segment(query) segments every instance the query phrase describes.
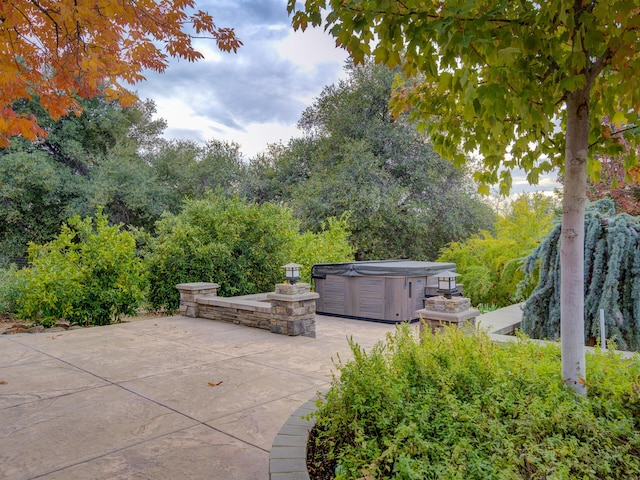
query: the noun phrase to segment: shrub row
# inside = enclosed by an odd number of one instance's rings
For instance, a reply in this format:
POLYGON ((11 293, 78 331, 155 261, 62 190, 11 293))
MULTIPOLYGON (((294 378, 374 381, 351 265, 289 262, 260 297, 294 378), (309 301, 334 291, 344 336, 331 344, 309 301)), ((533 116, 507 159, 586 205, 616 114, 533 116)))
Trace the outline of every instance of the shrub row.
POLYGON ((49 326, 61 318, 80 325, 100 325, 119 321, 123 315, 134 315, 145 302, 149 308, 171 312, 177 310, 180 297, 174 285, 185 282, 214 281, 219 284, 222 297, 270 291, 283 277, 282 265, 292 261, 306 264, 303 280, 309 280, 308 263, 351 260, 352 254, 345 220, 331 220, 320 233, 300 233, 298 224, 288 210, 274 205, 256 205, 239 199, 210 194, 206 199, 186 202, 180 215, 166 215, 157 225, 158 236, 152 237, 141 230, 135 233, 124 230, 121 225, 109 225, 106 215, 99 211, 95 218, 72 218, 64 225, 56 238, 45 245, 29 245, 29 267, 18 271, 13 267, 0 271, 0 314, 14 314, 18 317, 49 326))

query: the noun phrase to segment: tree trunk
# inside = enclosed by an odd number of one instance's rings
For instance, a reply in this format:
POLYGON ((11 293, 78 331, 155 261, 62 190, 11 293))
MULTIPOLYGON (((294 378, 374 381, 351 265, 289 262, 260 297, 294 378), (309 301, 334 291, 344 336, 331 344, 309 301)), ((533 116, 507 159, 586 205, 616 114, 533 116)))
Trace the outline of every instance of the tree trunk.
POLYGON ((580 395, 586 396, 586 370, 584 336, 584 227, 586 192, 586 169, 589 127, 589 91, 585 89, 570 94, 566 102, 567 112, 564 191, 563 206, 561 248, 561 327, 562 371, 563 381, 570 386, 580 395))

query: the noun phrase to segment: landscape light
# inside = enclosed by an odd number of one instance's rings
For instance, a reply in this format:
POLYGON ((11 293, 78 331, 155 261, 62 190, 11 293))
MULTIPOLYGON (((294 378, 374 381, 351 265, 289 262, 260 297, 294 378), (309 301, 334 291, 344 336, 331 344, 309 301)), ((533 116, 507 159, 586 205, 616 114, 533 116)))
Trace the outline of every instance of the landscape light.
POLYGON ((300 278, 300 269, 301 265, 294 263, 290 263, 283 266, 285 270, 285 279, 291 284, 295 284, 300 278))
POLYGON ((448 271, 445 271, 438 273, 438 292, 444 294, 445 297, 450 298, 452 294, 456 292, 457 288, 456 281, 456 277, 460 275, 459 273, 448 271))

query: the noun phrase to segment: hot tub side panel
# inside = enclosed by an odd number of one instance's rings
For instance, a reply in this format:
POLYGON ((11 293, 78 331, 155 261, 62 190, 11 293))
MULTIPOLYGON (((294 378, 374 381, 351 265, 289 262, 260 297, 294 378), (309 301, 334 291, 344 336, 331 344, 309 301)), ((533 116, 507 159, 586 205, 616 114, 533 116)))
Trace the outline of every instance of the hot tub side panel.
POLYGON ((320 296, 317 302, 317 312, 327 314, 376 320, 381 321, 398 322, 412 319, 415 311, 423 308, 424 290, 426 283, 426 277, 398 277, 376 276, 361 276, 353 277, 327 274, 324 278, 315 278, 315 290, 320 296))

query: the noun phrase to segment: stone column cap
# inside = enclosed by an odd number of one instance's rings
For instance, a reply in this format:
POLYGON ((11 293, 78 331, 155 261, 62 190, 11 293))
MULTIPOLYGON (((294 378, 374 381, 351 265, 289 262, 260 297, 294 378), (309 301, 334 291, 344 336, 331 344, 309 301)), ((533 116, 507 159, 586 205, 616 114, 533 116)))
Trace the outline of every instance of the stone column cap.
POLYGON ((287 294, 273 293, 267 293, 267 299, 272 300, 291 302, 310 300, 319 298, 321 296, 317 293, 313 292, 302 293, 298 294, 287 294))
POLYGON ((421 318, 427 320, 439 320, 449 322, 460 322, 474 318, 480 315, 480 311, 472 308, 465 311, 453 313, 454 312, 431 311, 433 310, 422 309, 414 312, 414 317, 421 318))
POLYGON ((216 283, 202 282, 196 282, 192 283, 177 284, 176 287, 179 290, 195 291, 200 290, 216 288, 216 289, 220 286, 216 283))

